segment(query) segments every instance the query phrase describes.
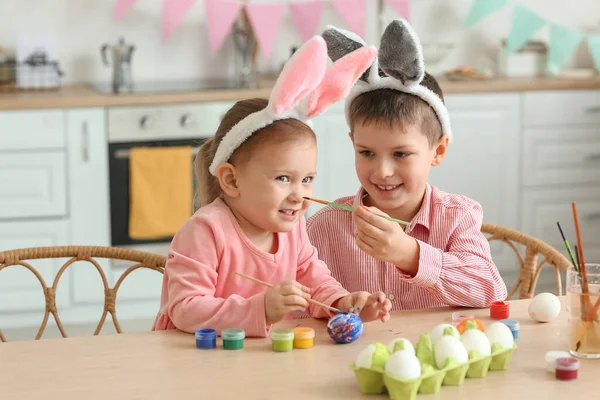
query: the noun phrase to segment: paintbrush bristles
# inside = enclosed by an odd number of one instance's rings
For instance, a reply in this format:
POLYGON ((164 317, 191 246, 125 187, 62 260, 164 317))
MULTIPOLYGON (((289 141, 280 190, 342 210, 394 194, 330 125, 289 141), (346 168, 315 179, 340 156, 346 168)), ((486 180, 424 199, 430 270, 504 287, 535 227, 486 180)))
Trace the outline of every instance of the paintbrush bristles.
POLYGON ((330 204, 327 201, 316 199, 308 197, 303 197, 304 199, 315 202, 326 205, 330 204))

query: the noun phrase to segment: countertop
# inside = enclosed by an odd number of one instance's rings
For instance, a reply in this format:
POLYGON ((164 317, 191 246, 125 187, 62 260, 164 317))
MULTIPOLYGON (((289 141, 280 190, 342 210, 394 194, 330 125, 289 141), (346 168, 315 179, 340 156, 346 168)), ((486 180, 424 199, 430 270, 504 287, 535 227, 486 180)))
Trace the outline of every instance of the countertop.
MULTIPOLYGON (((79 85, 65 86, 57 90, 47 91, 0 93, 0 110, 50 109, 131 106, 140 106, 204 102, 235 101, 246 98, 259 97, 268 98, 274 83, 271 79, 259 83, 256 88, 246 89, 208 90, 200 91, 139 94, 132 94, 110 95, 100 93, 91 85, 79 85)), ((527 91, 600 89, 600 76, 589 79, 554 78, 497 78, 480 81, 451 81, 443 79, 438 80, 445 94, 514 92, 527 91)))

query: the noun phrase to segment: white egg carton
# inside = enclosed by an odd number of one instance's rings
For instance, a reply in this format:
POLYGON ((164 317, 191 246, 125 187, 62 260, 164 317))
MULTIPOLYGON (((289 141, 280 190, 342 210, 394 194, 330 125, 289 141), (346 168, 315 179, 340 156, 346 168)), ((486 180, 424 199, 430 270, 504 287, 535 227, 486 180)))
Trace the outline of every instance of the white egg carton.
POLYGON ((511 330, 504 324, 498 321, 488 325, 484 332, 478 329, 474 321, 468 321, 466 330, 461 335, 453 325, 441 324, 435 327, 431 333, 422 334, 415 347, 407 339, 399 338, 394 340, 386 346, 380 343, 372 343, 360 353, 355 363, 350 365, 350 369, 354 371, 362 393, 367 394, 378 394, 387 393, 392 400, 414 400, 419 393, 438 393, 442 386, 461 386, 467 378, 485 378, 489 371, 507 370, 513 351, 517 348, 511 330))

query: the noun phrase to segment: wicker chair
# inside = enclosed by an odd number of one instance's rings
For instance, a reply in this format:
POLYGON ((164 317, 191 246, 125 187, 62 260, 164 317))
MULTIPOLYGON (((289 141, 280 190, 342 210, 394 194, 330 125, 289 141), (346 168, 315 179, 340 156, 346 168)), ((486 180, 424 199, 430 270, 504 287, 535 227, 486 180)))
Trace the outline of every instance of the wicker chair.
MULTIPOLYGON (((86 261, 92 264, 98 271, 104 287, 105 294, 104 311, 93 335, 99 335, 108 314, 111 315, 116 331, 122 333, 116 311, 116 299, 119 288, 124 280, 130 273, 139 268, 146 268, 163 273, 166 261, 164 256, 121 248, 85 246, 70 246, 66 247, 46 247, 22 249, 0 252, 0 272, 5 268, 15 265, 20 265, 31 271, 39 280, 45 295, 45 312, 43 320, 35 339, 41 339, 51 313, 54 318, 58 328, 63 338, 68 336, 61 322, 57 308, 55 298, 57 285, 65 270, 76 261, 86 261), (42 276, 27 260, 42 259, 49 258, 70 258, 60 269, 55 277, 51 287, 47 286, 42 276), (105 258, 135 262, 138 263, 128 268, 120 277, 113 288, 110 288, 105 274, 95 258, 105 258)), ((518 231, 496 225, 484 223, 481 231, 488 235, 488 241, 498 240, 506 243, 516 254, 520 264, 519 279, 506 298, 511 298, 520 287, 519 298, 530 298, 534 295, 538 277, 545 265, 552 265, 556 278, 556 291, 558 295, 562 295, 562 288, 560 270, 566 270, 570 263, 560 252, 542 241, 518 231), (517 244, 525 247, 524 258, 520 253, 517 244), (538 262, 539 255, 543 256, 542 260, 538 262)), ((7 341, 0 329, 0 341, 7 341)))
MULTIPOLYGON (((115 329, 119 333, 123 333, 118 320, 116 310, 116 300, 118 291, 125 278, 132 272, 140 268, 145 268, 163 273, 166 261, 166 257, 145 252, 113 247, 79 246, 66 246, 64 247, 46 247, 18 249, 0 252, 0 272, 7 267, 19 265, 29 270, 36 276, 40 283, 45 296, 45 311, 43 320, 35 338, 37 341, 42 337, 51 313, 54 318, 58 328, 63 338, 68 336, 61 322, 56 304, 56 288, 62 275, 69 266, 78 261, 86 261, 92 264, 98 272, 103 284, 105 293, 104 310, 93 335, 99 335, 108 314, 111 315, 115 329), (50 258, 69 258, 58 271, 53 281, 52 286, 48 287, 42 276, 27 260, 44 259, 50 258), (95 258, 102 258, 135 262, 135 264, 126 269, 112 288, 109 287, 106 275, 95 258)), ((0 341, 5 342, 7 341, 0 328, 0 341)))
POLYGON ((500 241, 506 243, 515 253, 518 259, 520 266, 519 278, 513 287, 509 292, 507 298, 510 299, 520 287, 519 299, 528 299, 534 296, 538 279, 544 266, 549 265, 553 268, 556 279, 556 293, 558 296, 562 295, 561 271, 566 271, 571 263, 566 257, 554 248, 546 243, 531 236, 512 229, 487 223, 483 223, 481 230, 484 234, 487 234, 488 241, 500 241), (525 247, 524 258, 521 254, 516 245, 521 245, 525 247), (543 258, 538 262, 540 254, 543 258))

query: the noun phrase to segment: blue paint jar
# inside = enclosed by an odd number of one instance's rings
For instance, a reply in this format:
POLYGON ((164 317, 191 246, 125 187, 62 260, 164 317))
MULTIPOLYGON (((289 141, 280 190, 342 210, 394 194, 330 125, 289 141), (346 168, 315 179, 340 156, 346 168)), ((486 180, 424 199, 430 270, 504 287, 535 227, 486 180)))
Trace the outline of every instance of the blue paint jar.
POLYGON ((520 327, 520 325, 518 321, 509 319, 506 319, 498 321, 506 325, 511 331, 515 340, 518 339, 518 334, 520 327))
POLYGON ((211 349, 216 348, 216 339, 217 335, 215 329, 205 328, 196 330, 195 334, 196 342, 196 348, 201 349, 211 349))

